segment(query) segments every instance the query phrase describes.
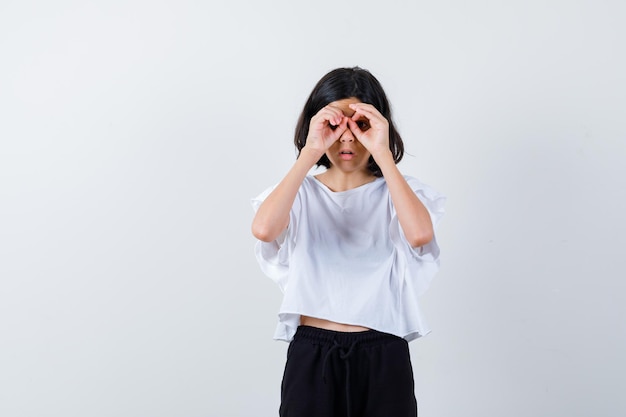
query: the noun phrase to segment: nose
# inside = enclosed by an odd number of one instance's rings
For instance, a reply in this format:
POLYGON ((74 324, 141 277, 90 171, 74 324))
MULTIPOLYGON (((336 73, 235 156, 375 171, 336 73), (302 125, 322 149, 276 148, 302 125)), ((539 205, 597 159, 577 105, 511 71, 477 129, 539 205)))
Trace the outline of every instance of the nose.
POLYGON ((346 129, 340 138, 340 142, 345 142, 350 143, 348 142, 353 142, 355 138, 351 130, 350 129, 346 129))

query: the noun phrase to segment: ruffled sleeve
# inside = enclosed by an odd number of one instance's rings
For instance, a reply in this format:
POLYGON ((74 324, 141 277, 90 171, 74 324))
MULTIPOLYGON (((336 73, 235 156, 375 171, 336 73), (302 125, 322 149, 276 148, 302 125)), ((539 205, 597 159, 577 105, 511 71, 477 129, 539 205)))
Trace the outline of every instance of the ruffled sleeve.
MULTIPOLYGON (((293 245, 292 230, 294 230, 296 221, 293 207, 290 214, 290 222, 288 228, 275 240, 271 242, 264 242, 258 239, 255 246, 255 254, 258 262, 263 273, 275 282, 284 293, 286 289, 288 280, 290 251, 293 245)), ((251 202, 255 213, 262 203, 273 190, 276 186, 272 186, 256 197, 251 199, 251 202)))
POLYGON ((390 237, 399 254, 398 261, 398 266, 405 281, 413 290, 416 296, 423 294, 427 289, 432 279, 439 269, 439 259, 440 251, 437 241, 437 227, 444 213, 445 197, 434 189, 414 178, 406 176, 405 179, 429 212, 435 233, 433 239, 426 245, 415 248, 411 247, 406 239, 399 222, 394 208, 390 201, 392 216, 390 226, 390 237))

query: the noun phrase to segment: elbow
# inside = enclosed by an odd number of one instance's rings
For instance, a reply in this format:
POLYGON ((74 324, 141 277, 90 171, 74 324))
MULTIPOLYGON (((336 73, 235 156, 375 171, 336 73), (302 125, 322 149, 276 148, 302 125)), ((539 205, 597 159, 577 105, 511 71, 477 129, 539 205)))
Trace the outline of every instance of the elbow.
POLYGON ((407 240, 411 247, 416 248, 426 245, 431 242, 434 238, 434 233, 432 229, 419 233, 415 233, 410 236, 405 236, 407 240))
POLYGON ((275 240, 276 236, 273 236, 270 230, 266 227, 253 223, 252 228, 252 233, 255 238, 261 241, 266 242, 270 242, 274 240, 275 240))
POLYGON ((253 221, 251 230, 254 237, 259 240, 265 242, 272 242, 276 240, 280 235, 287 227, 287 224, 283 227, 276 227, 276 224, 260 221, 253 221))
POLYGON ((288 226, 289 222, 289 218, 287 217, 286 221, 277 220, 272 217, 268 218, 257 213, 252 223, 251 230, 254 237, 259 240, 265 242, 274 242, 288 226))

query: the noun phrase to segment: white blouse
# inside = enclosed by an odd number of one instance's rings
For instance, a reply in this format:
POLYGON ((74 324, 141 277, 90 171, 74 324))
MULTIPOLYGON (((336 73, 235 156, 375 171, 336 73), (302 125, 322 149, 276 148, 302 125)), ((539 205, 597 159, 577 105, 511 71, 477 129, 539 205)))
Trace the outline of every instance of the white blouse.
MULTIPOLYGON (((278 284, 285 295, 279 311, 279 320, 274 339, 291 341, 303 315, 329 320, 335 322, 361 326, 396 335, 409 341, 427 334, 430 330, 419 309, 418 298, 426 289, 439 268, 439 248, 435 238, 429 244, 413 249, 404 237, 384 177, 356 188, 336 193, 312 176, 307 176, 300 187, 291 210, 289 226, 275 242, 258 241, 255 248, 256 257, 263 272, 278 284)), ((429 211, 435 228, 444 212, 445 197, 427 185, 406 175, 406 180, 429 211)), ((274 187, 271 187, 251 201, 255 212, 274 187)))

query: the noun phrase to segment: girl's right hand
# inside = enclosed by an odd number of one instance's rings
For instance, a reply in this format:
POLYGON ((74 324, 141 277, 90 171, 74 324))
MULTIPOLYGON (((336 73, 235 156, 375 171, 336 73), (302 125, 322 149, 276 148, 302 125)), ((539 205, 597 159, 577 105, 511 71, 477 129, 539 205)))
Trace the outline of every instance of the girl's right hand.
POLYGON ((306 143, 303 149, 308 149, 317 153, 321 157, 334 142, 338 140, 348 127, 348 119, 339 108, 329 105, 323 108, 311 119, 306 143))

